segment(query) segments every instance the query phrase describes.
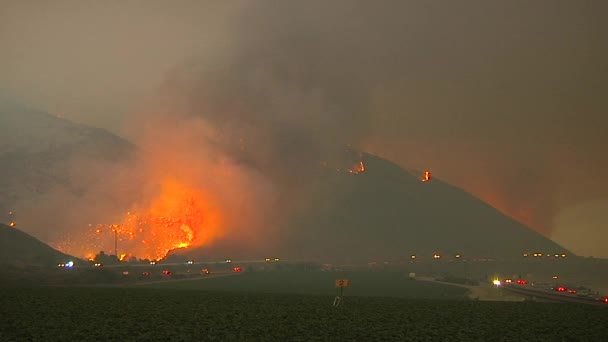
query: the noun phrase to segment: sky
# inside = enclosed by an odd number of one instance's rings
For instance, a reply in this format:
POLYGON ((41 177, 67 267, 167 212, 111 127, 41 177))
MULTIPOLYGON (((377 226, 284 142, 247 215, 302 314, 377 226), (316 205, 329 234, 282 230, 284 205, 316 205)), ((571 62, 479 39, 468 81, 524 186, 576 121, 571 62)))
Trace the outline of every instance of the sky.
POLYGON ((608 180, 608 161, 604 151, 608 143, 608 23, 603 19, 608 7, 604 1, 458 1, 252 1, 0 1, 0 98, 40 108, 71 120, 104 128, 130 139, 143 113, 167 97, 176 99, 163 104, 189 107, 208 120, 227 125, 296 127, 326 144, 347 144, 384 157, 408 169, 431 170, 433 175, 463 188, 534 229, 581 254, 608 257, 601 243, 608 238, 608 180))

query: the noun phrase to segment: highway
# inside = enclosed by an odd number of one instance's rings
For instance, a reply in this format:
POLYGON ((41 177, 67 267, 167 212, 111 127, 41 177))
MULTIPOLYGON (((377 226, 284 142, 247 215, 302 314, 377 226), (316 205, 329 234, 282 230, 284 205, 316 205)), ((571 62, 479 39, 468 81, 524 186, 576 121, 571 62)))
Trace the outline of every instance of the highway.
POLYGON ((603 302, 601 299, 575 296, 577 295, 559 293, 557 292, 534 288, 533 286, 529 285, 510 284, 506 284, 501 287, 507 291, 528 297, 533 299, 546 300, 554 302, 573 303, 601 306, 608 307, 608 303, 603 302))
POLYGON ((220 261, 199 261, 190 263, 186 262, 170 263, 161 262, 153 263, 125 263, 117 264, 103 265, 103 267, 108 268, 143 267, 147 267, 156 266, 160 267, 181 266, 197 266, 218 265, 222 264, 229 265, 240 265, 244 264, 265 263, 275 263, 275 261, 266 262, 263 260, 259 260, 232 260, 230 263, 224 260, 220 261))

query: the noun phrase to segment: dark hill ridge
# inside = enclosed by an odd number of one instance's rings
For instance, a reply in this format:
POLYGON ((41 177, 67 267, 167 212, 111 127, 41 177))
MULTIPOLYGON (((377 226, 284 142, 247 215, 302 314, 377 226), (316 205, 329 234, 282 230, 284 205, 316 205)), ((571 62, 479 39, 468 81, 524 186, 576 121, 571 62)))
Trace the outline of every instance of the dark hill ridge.
POLYGON ((294 237, 286 253, 294 251, 296 255, 305 253, 304 246, 314 246, 321 254, 328 253, 330 257, 366 255, 372 258, 402 258, 414 254, 430 256, 434 253, 449 254, 461 253, 465 255, 478 257, 511 258, 519 257, 525 252, 561 253, 565 251, 562 247, 462 190, 435 178, 428 182, 421 182, 420 175, 415 175, 390 162, 372 155, 364 154, 362 158, 366 166, 366 172, 356 175, 352 174, 328 173, 320 177, 315 188, 320 189, 314 206, 294 221, 295 231, 304 233, 294 237))
POLYGON ((52 248, 46 244, 18 229, 0 223, 0 266, 2 270, 0 277, 0 288, 7 287, 30 287, 54 285, 67 286, 98 284, 120 281, 120 277, 115 271, 88 267, 90 263, 86 261, 63 253, 52 248), (77 267, 73 269, 69 269, 57 267, 58 263, 66 263, 72 260, 77 267))
POLYGON ((52 248, 46 244, 18 229, 10 227, 4 224, 0 223, 0 264, 5 264, 16 266, 29 266, 52 267, 59 263, 64 263, 70 260, 84 262, 74 257, 66 254, 52 248))
POLYGON ((106 130, 76 123, 41 111, 18 107, 12 107, 0 106, 0 155, 6 155, 16 157, 20 157, 24 155, 33 155, 40 156, 46 153, 54 153, 53 157, 70 158, 74 153, 88 157, 114 160, 127 157, 133 152, 135 147, 129 142, 113 134, 106 130))
POLYGON ((507 216, 463 190, 435 178, 428 182, 421 182, 422 172, 407 171, 395 164, 370 154, 361 154, 350 151, 349 155, 364 162, 367 171, 356 174, 320 166, 308 183, 310 205, 290 218, 282 230, 274 238, 277 247, 271 251, 260 251, 237 241, 222 242, 211 248, 179 251, 194 256, 221 258, 228 256, 235 258, 254 258, 269 254, 295 259, 327 261, 354 262, 377 260, 403 260, 414 254, 429 259, 435 252, 447 256, 458 253, 471 258, 520 258, 524 252, 561 253, 570 253, 562 247, 522 224, 507 216))
POLYGON ((135 145, 105 130, 75 123, 44 112, 21 107, 0 104, 0 212, 14 209, 13 205, 21 199, 29 200, 59 188, 74 194, 82 193, 87 184, 81 184, 95 180, 93 176, 88 176, 89 172, 73 177, 75 170, 74 165, 86 165, 89 170, 101 163, 108 165, 130 159, 136 151, 135 145), (75 178, 82 179, 82 183, 75 182, 75 178))
MULTIPOLYGON (((434 253, 450 254, 459 253, 471 257, 515 258, 526 252, 563 253, 563 248, 464 191, 435 178, 429 182, 420 182, 420 175, 381 158, 348 149, 332 155, 329 159, 306 169, 307 177, 302 179, 303 189, 288 195, 281 205, 289 202, 290 198, 301 199, 305 206, 298 205, 296 213, 281 207, 275 210, 290 213, 277 233, 267 237, 270 242, 263 250, 235 237, 233 241, 219 241, 211 248, 178 252, 216 258, 257 258, 275 255, 283 258, 317 260, 339 260, 402 259, 414 254, 430 256, 434 253), (364 162, 367 170, 358 174, 345 171, 360 161, 364 162)), ((85 168, 70 168, 70 161, 76 158, 99 160, 127 160, 139 150, 131 143, 106 131, 73 123, 39 111, 0 108, 0 209, 4 212, 12 209, 10 205, 20 199, 30 200, 53 188, 64 187, 69 193, 86 193, 87 188, 95 185, 95 175, 85 168)), ((61 222, 49 222, 48 226, 61 226, 61 222)), ((46 231, 37 230, 41 239, 46 231)))
MULTIPOLYGON (((113 170, 128 170, 137 152, 137 148, 131 143, 105 130, 80 124, 40 111, 14 105, 0 104, 0 222, 8 222, 7 213, 11 211, 15 212, 15 219, 24 230, 44 241, 59 241, 65 237, 66 216, 75 217, 87 203, 86 198, 99 198, 99 202, 121 206, 130 199, 114 193, 111 186, 104 186, 111 181, 119 182, 116 177, 109 177, 113 170)), ((131 193, 125 189, 124 193, 131 193)), ((77 218, 82 221, 86 218, 77 218)))

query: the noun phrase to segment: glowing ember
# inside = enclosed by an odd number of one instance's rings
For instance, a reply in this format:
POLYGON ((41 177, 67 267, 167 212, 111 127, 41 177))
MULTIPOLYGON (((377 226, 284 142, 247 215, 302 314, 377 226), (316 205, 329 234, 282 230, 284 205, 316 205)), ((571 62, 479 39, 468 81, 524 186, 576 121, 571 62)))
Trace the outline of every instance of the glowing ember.
POLYGON ((364 165, 363 161, 360 161, 348 170, 351 173, 358 174, 366 171, 365 165, 364 165))
POLYGON ((9 225, 11 227, 16 227, 16 222, 10 222, 9 225))
POLYGON ((426 182, 431 180, 431 175, 430 171, 424 171, 424 173, 422 179, 423 182, 426 182))

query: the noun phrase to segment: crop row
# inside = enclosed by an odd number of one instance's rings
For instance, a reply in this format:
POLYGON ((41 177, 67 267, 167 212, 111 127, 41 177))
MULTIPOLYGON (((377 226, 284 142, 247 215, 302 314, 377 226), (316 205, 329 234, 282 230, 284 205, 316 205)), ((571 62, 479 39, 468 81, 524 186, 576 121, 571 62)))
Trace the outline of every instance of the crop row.
POLYGON ((460 300, 422 300, 362 297, 346 297, 343 307, 333 307, 331 296, 315 296, 230 293, 181 290, 101 288, 38 288, 34 289, 5 289, 0 294, 0 341, 98 341, 102 340, 113 341, 428 341, 435 340, 490 341, 517 340, 540 341, 602 340, 608 322, 607 309, 576 305, 525 302, 521 303, 481 302, 460 300))

